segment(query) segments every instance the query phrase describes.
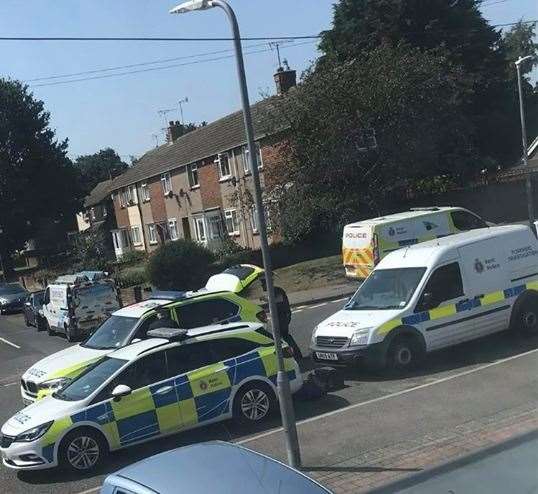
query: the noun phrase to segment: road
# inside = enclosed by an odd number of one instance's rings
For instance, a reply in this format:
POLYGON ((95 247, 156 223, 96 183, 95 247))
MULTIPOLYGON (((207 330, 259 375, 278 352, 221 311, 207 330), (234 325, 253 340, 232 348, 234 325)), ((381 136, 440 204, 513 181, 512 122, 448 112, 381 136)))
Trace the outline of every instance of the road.
MULTIPOLYGON (((296 402, 299 431, 305 464, 316 465, 334 463, 357 453, 357 449, 368 450, 405 440, 417 434, 448 427, 463 420, 472 420, 498 410, 538 400, 537 372, 538 368, 538 339, 523 339, 504 333, 430 355, 421 370, 411 375, 401 376, 369 373, 359 370, 344 371, 345 387, 315 401, 296 402)), ((284 459, 283 440, 277 417, 272 422, 261 425, 258 430, 242 430, 232 423, 218 424, 115 453, 100 472, 82 478, 59 471, 33 472, 14 472, 0 466, 0 484, 5 492, 13 493, 54 492, 95 492, 105 476, 123 466, 156 453, 194 442, 215 439, 239 441, 250 447, 284 459)), ((22 316, 12 315, 0 318, 0 423, 4 421, 21 408, 18 381, 22 372, 39 359, 69 345, 61 336, 52 337, 23 326, 22 316)), ((295 309, 292 321, 292 333, 306 354, 313 326, 342 307, 344 301, 340 300, 295 309)), ((303 367, 308 371, 310 360, 304 360, 303 367)))

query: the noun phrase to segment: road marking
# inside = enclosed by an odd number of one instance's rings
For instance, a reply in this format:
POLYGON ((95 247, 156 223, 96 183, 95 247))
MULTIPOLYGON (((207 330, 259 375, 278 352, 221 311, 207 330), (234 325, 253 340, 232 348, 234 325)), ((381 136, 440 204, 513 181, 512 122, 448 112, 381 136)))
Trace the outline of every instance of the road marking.
POLYGON ((305 309, 299 309, 292 311, 292 313, 298 313, 303 311, 305 309))
POLYGON ((347 297, 343 297, 345 298, 342 298, 331 301, 331 303, 335 303, 347 300, 350 298, 347 297))
POLYGON ((4 384, 3 387, 7 387, 16 385, 18 384, 17 382, 13 382, 13 383, 4 384))
POLYGON ((316 305, 314 305, 307 307, 310 309, 321 307, 327 305, 327 302, 319 304, 316 305))
POLYGON ((1 341, 17 349, 20 349, 21 347, 1 337, 0 336, 0 341, 1 341))
MULTIPOLYGON (((362 407, 403 395, 439 384, 450 381, 457 378, 466 376, 494 366, 498 365, 538 352, 538 348, 520 354, 509 357, 472 369, 439 379, 410 388, 386 395, 351 405, 313 417, 306 419, 297 422, 297 426, 313 422, 354 409, 362 407)), ((257 440, 271 435, 275 433, 283 431, 282 426, 254 436, 238 441, 237 444, 242 444, 257 440)))
POLYGON ((101 487, 100 485, 99 487, 95 487, 84 491, 82 491, 76 494, 88 494, 99 491, 101 487))

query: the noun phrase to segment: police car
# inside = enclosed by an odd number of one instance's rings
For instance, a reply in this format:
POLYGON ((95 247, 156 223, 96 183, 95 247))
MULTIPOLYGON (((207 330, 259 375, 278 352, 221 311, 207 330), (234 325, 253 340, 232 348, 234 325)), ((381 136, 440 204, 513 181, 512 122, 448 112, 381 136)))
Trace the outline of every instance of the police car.
POLYGON ((507 329, 529 333, 538 333, 538 240, 528 227, 521 225, 508 225, 465 232, 411 246, 391 253, 382 260, 342 310, 320 323, 313 332, 311 345, 312 355, 316 362, 329 362, 333 365, 360 363, 404 369, 415 366, 427 352, 454 345, 507 329))
MULTIPOLYGON (((61 465, 77 471, 87 471, 100 464, 108 452, 174 433, 235 417, 244 423, 256 423, 268 417, 277 406, 276 391, 277 362, 273 340, 261 324, 239 323, 225 329, 220 324, 188 330, 176 329, 159 329, 150 331, 152 337, 129 345, 99 359, 63 388, 17 413, 3 425, 0 450, 5 466, 15 469, 42 469, 61 465)), ((284 346, 284 360, 292 391, 296 392, 302 386, 302 377, 289 347, 284 346)))
POLYGON ((53 354, 39 361, 24 373, 21 380, 21 393, 25 406, 51 393, 68 382, 79 374, 89 365, 101 357, 138 339, 145 339, 150 325, 156 318, 155 308, 162 307, 170 311, 170 317, 186 330, 212 324, 242 321, 255 322, 266 322, 265 313, 261 307, 233 293, 227 292, 202 293, 194 292, 188 293, 178 292, 157 292, 151 299, 125 307, 113 313, 86 341, 53 354))

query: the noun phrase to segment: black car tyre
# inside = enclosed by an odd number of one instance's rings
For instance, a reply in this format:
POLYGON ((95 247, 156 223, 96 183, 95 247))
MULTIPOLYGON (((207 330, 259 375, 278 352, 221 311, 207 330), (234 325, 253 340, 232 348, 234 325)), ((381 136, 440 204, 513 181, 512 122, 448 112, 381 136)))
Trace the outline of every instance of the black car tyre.
POLYGON ((538 295, 530 292, 523 295, 516 303, 513 309, 510 325, 511 330, 520 332, 524 335, 538 335, 538 295))
POLYGON ((49 325, 47 320, 44 320, 43 328, 47 330, 49 336, 53 336, 56 334, 54 330, 49 325))
POLYGON ((266 383, 259 381, 247 383, 238 390, 234 399, 233 410, 233 415, 235 420, 240 423, 247 424, 257 423, 262 421, 274 413, 277 407, 277 400, 273 389, 266 383))
POLYGON ((400 371, 408 371, 416 368, 423 359, 424 355, 424 352, 417 338, 410 335, 403 335, 395 338, 391 343, 388 350, 388 358, 387 362, 390 369, 400 371))
POLYGON ((92 428, 84 427, 72 431, 65 436, 61 442, 58 453, 60 466, 69 470, 77 472, 88 472, 95 469, 101 464, 108 454, 109 450, 106 440, 101 433, 92 428))
POLYGON ((28 319, 27 315, 25 313, 24 318, 26 327, 30 327, 31 325, 31 324, 28 319))

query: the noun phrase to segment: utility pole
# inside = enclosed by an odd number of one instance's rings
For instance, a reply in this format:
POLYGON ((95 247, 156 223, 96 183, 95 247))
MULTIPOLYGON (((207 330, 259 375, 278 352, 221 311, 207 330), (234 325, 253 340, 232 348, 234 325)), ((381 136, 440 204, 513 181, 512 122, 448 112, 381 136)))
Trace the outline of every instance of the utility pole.
POLYGON ((185 125, 183 110, 183 104, 188 103, 188 97, 186 97, 184 98, 178 102, 178 106, 180 111, 181 120, 181 124, 184 125, 185 125))
POLYGON ((521 65, 524 61, 532 59, 532 56, 526 56, 524 57, 520 57, 515 63, 517 73, 519 100, 522 137, 523 157, 523 162, 525 169, 525 183, 529 224, 532 231, 536 233, 534 222, 535 218, 533 195, 533 187, 531 175, 528 166, 528 150, 526 128, 526 121, 522 86, 521 65))

